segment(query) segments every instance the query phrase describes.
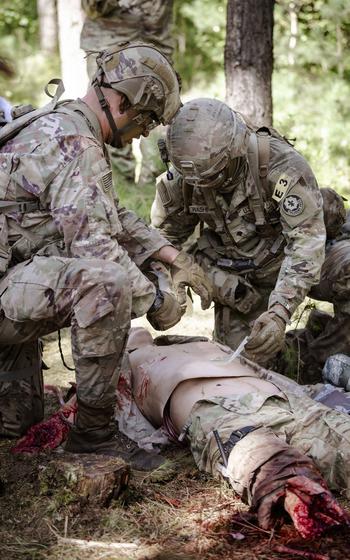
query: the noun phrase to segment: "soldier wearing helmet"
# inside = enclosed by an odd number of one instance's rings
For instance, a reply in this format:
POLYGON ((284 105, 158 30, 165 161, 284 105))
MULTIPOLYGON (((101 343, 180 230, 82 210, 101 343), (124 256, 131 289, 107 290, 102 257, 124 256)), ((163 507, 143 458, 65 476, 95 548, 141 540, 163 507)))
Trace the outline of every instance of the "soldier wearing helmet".
MULTIPOLYGON (((286 328, 294 311, 320 279, 321 268, 325 258, 326 233, 323 214, 322 196, 313 173, 305 159, 274 128, 257 128, 223 102, 213 99, 197 99, 184 104, 167 131, 167 151, 174 167, 173 176, 163 174, 158 180, 156 197, 152 207, 152 223, 171 242, 180 247, 193 233, 197 225, 201 225, 201 232, 192 250, 198 263, 205 269, 213 285, 215 308, 215 338, 235 348, 245 337, 249 337, 245 349, 247 356, 263 365, 267 364, 284 345, 286 328)), ((335 297, 332 286, 325 299, 331 300, 335 297)), ((348 314, 343 320, 349 322, 348 314)))
MULTIPOLYGON (((180 253, 156 231, 149 228, 131 212, 120 207, 112 187, 111 174, 104 143, 122 145, 160 123, 169 124, 180 106, 178 77, 170 64, 158 50, 148 45, 129 44, 100 54, 97 72, 85 96, 75 101, 58 101, 58 93, 48 105, 40 109, 22 108, 12 123, 4 127, 0 134, 0 248, 1 294, 0 355, 7 355, 5 382, 11 382, 12 365, 8 361, 8 355, 17 356, 21 344, 35 342, 41 335, 71 325, 72 351, 77 381, 78 408, 76 429, 70 433, 67 445, 68 451, 119 454, 118 442, 114 440, 110 426, 121 359, 131 319, 147 313, 157 328, 168 328, 170 315, 178 321, 182 312, 175 300, 162 290, 158 269, 153 274, 154 284, 139 270, 151 256, 169 264, 174 279, 202 294, 204 307, 210 302, 208 282, 198 266, 187 256, 180 253)), ((4 428, 3 410, 1 406, 0 432, 14 435, 10 428, 11 417, 4 428)), ((24 367, 13 373, 17 379, 29 369, 24 367)))

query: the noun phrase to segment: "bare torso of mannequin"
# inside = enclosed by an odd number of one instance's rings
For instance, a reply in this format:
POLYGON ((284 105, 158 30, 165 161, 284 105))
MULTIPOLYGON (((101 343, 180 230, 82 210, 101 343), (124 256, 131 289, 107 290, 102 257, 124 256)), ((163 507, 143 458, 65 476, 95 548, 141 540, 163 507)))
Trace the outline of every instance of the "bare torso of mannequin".
POLYGON ((133 395, 138 408, 153 425, 158 427, 162 425, 164 409, 170 400, 168 411, 174 426, 180 433, 188 417, 194 404, 204 398, 235 395, 240 396, 252 393, 261 393, 268 396, 281 395, 281 390, 272 382, 259 378, 252 367, 241 363, 239 359, 229 360, 230 354, 220 345, 210 342, 191 342, 184 344, 172 344, 168 346, 155 346, 149 332, 142 328, 131 329, 128 344, 130 365, 132 370, 133 388, 133 395))
POLYGON ((207 379, 203 378, 199 379, 186 380, 179 384, 173 392, 170 401, 170 417, 177 431, 181 431, 190 413, 193 406, 197 401, 210 397, 228 396, 233 394, 241 396, 254 392, 259 392, 270 396, 278 394, 276 388, 271 382, 256 378, 249 377, 229 378, 225 377, 221 378, 207 379))

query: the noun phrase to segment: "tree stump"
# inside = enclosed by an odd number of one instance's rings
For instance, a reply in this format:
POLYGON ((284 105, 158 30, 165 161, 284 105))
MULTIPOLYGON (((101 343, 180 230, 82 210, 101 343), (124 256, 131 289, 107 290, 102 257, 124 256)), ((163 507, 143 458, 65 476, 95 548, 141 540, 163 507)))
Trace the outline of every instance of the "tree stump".
POLYGON ((130 474, 129 466, 122 459, 92 454, 70 454, 62 458, 58 458, 44 467, 39 476, 41 494, 54 495, 56 500, 63 506, 77 501, 82 506, 90 503, 96 506, 107 506, 113 498, 117 498, 127 486, 130 474))

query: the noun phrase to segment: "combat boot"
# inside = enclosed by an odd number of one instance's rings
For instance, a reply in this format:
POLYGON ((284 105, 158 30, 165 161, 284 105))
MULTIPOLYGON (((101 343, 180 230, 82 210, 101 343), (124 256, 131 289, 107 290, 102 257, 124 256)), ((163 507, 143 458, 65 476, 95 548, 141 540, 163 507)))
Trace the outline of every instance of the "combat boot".
POLYGON ((153 452, 147 452, 139 448, 136 444, 132 442, 127 446, 123 443, 124 437, 118 431, 111 421, 114 407, 112 405, 103 409, 99 409, 88 406, 80 401, 78 401, 78 409, 75 426, 70 431, 65 444, 65 451, 72 453, 93 453, 121 458, 133 468, 137 470, 152 470, 159 467, 165 461, 163 457, 153 452))

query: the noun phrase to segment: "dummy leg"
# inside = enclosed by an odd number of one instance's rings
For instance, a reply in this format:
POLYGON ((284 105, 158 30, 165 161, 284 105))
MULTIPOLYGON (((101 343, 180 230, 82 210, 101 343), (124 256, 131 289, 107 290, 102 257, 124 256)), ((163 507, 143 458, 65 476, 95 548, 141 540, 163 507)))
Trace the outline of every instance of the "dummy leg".
MULTIPOLYGON (((204 401, 198 401, 192 410, 188 432, 192 452, 199 468, 217 476, 222 469, 220 454, 213 432, 217 430, 223 443, 230 449, 230 442, 239 439, 239 431, 249 426, 258 428, 249 433, 234 445, 228 457, 228 465, 226 473, 235 491, 257 512, 260 525, 267 528, 273 525, 277 504, 282 505, 291 516, 296 527, 303 536, 318 535, 326 526, 345 521, 343 513, 326 488, 326 484, 313 461, 302 453, 302 442, 295 437, 293 447, 285 442, 284 435, 288 429, 297 432, 303 428, 294 419, 288 402, 276 397, 269 398, 258 408, 259 394, 246 397, 221 399, 222 404, 204 401), (300 498, 305 506, 304 511, 310 522, 308 527, 304 526, 296 513, 297 509, 296 504, 300 498), (317 511, 321 507, 329 520, 317 518, 317 511)), ((344 415, 338 413, 338 422, 344 415)), ((304 406, 309 404, 310 400, 306 399, 304 406)), ((350 428, 350 420, 347 421, 350 428)))

